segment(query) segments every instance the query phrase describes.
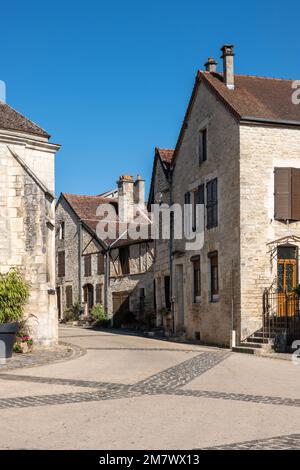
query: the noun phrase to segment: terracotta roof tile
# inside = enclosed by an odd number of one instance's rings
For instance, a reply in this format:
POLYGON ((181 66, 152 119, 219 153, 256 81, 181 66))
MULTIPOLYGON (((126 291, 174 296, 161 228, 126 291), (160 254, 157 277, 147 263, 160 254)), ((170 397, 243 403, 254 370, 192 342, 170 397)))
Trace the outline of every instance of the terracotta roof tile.
MULTIPOLYGON (((102 204, 112 204, 117 211, 118 203, 117 199, 101 197, 102 196, 95 196, 81 195, 62 193, 62 195, 67 201, 79 218, 81 220, 88 226, 90 230, 96 234, 96 230, 101 224, 101 217, 97 216, 97 209, 102 204)), ((117 247, 117 246, 135 243, 143 240, 141 236, 138 240, 134 240, 127 237, 119 239, 128 228, 127 224, 121 223, 117 220, 116 222, 111 222, 111 224, 115 224, 115 231, 116 237, 111 239, 103 240, 109 246, 113 244, 117 247)), ((148 233, 150 239, 150 225, 145 218, 145 223, 148 227, 148 233)), ((103 221, 104 227, 104 231, 107 224, 107 221, 103 221)), ((138 222, 136 226, 140 225, 138 222)))
POLYGON ((0 101, 0 129, 23 132, 31 134, 49 138, 50 136, 46 131, 37 125, 20 113, 8 105, 0 101))
POLYGON ((174 152, 174 149, 157 148, 157 150, 163 162, 170 164, 172 161, 173 156, 174 152))
POLYGON ((241 75, 235 75, 235 90, 230 90, 223 84, 223 75, 218 73, 200 72, 198 74, 199 78, 204 80, 225 102, 237 116, 239 118, 251 117, 260 120, 274 120, 284 122, 291 121, 300 123, 300 106, 292 103, 292 94, 294 90, 292 88, 292 80, 241 75))

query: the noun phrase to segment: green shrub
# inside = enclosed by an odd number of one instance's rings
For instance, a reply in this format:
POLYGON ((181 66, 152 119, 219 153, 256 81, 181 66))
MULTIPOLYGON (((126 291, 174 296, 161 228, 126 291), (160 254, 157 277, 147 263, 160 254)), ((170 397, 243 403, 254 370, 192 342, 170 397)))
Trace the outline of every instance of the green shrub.
POLYGON ((0 323, 18 322, 23 317, 24 309, 29 297, 29 286, 15 269, 11 269, 7 274, 0 274, 0 323))
POLYGON ((75 302, 69 309, 65 310, 64 315, 64 319, 66 322, 73 321, 78 321, 80 317, 84 312, 84 310, 82 306, 81 306, 79 302, 75 302))
POLYGON ((107 325, 108 321, 109 321, 108 318, 107 314, 101 304, 98 304, 94 305, 91 311, 91 316, 93 321, 100 325, 107 325))

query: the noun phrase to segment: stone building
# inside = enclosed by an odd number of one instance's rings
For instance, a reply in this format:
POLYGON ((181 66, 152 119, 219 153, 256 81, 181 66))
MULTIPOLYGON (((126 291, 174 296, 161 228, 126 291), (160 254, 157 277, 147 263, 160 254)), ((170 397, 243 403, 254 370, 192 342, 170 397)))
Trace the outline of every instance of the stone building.
POLYGON ((30 300, 26 308, 25 313, 29 320, 35 340, 45 345, 51 345, 57 341, 57 317, 55 287, 55 231, 54 158, 59 146, 49 142, 49 134, 5 103, 0 102, 0 270, 3 274, 11 268, 17 268, 30 285, 30 300))
MULTIPOLYGON (((157 321, 157 327, 163 326, 168 330, 173 330, 173 323, 163 313, 171 310, 171 280, 170 257, 172 240, 168 239, 163 239, 161 236, 154 240, 155 261, 154 266, 154 275, 157 321)), ((156 148, 155 152, 149 198, 150 205, 157 204, 161 205, 164 204, 169 205, 171 201, 170 180, 171 182, 171 165, 174 149, 164 149, 156 148)))
POLYGON ((148 314, 153 314, 154 310, 153 275, 153 243, 149 236, 149 220, 146 213, 144 195, 144 181, 139 177, 135 182, 131 176, 123 176, 118 180, 118 189, 96 196, 75 195, 62 193, 56 207, 56 246, 57 292, 59 316, 63 320, 65 310, 69 308, 76 302, 84 305, 87 313, 96 304, 102 304, 116 327, 124 323, 128 312, 133 313, 138 320, 142 320, 148 314), (109 238, 99 233, 107 223, 99 213, 99 209, 106 207, 115 209, 117 219, 109 220, 109 226, 115 228, 115 234, 109 238), (140 231, 141 235, 133 238, 130 233, 130 227, 136 227, 138 231, 143 225, 148 235, 143 238, 143 227, 140 231), (138 215, 134 214, 134 207, 139 207, 142 214, 142 220, 138 219, 138 215))
POLYGON ((172 306, 175 332, 185 331, 186 337, 212 344, 231 346, 248 341, 248 347, 261 336, 261 329, 266 327, 264 314, 268 314, 269 324, 273 324, 277 318, 286 324, 293 318, 299 320, 299 303, 293 301, 293 289, 299 282, 300 206, 300 106, 292 103, 293 81, 234 74, 234 57, 233 46, 225 45, 222 49, 223 71, 217 73, 217 63, 211 58, 207 61, 206 70, 197 73, 194 87, 172 160, 172 203, 192 205, 193 209, 185 222, 189 224, 190 232, 199 233, 199 227, 204 226, 204 244, 198 249, 187 249, 187 239, 173 240, 172 255, 170 259, 172 282, 172 306))

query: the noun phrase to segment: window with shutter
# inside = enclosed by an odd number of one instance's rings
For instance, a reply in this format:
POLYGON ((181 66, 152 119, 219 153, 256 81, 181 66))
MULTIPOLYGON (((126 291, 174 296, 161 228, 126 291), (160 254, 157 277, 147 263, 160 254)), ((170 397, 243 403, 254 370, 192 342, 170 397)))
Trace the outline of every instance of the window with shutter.
POLYGON ((201 277, 200 260, 200 256, 196 256, 191 259, 191 260, 193 264, 193 295, 194 303, 196 303, 200 302, 201 294, 201 277))
POLYGON ((218 226, 218 181, 216 177, 215 179, 207 183, 207 199, 206 203, 207 215, 207 229, 210 229, 218 226))
POLYGON ((121 275, 125 275, 130 274, 129 254, 129 247, 127 246, 119 249, 119 257, 120 265, 121 275))
POLYGON ((100 275, 104 274, 104 256, 100 253, 98 253, 97 258, 97 274, 100 275))
POLYGON ((210 282, 211 302, 214 302, 219 300, 219 285, 218 264, 218 252, 214 251, 216 252, 209 253, 208 256, 210 260, 210 282))
POLYGON ((275 220, 284 221, 300 221, 300 169, 292 168, 275 168, 274 173, 274 212, 274 216, 275 220))
POLYGON ((292 171, 292 180, 291 187, 292 185, 291 205, 291 220, 296 221, 300 221, 300 169, 297 169, 293 168, 292 171))
POLYGON ((198 219, 197 214, 199 214, 198 206, 201 204, 204 204, 204 185, 202 184, 194 191, 193 198, 193 215, 192 228, 194 232, 196 232, 198 219))
POLYGON ((86 255, 84 258, 84 267, 85 277, 87 277, 91 276, 91 255, 86 255))
POLYGON ((65 275, 65 252, 63 251, 59 252, 58 253, 58 277, 64 277, 65 275))
POLYGON ((71 308, 73 304, 73 299, 72 286, 67 286, 66 289, 66 306, 67 308, 71 308))
POLYGON ((102 304, 102 284, 97 284, 96 287, 96 304, 102 304))

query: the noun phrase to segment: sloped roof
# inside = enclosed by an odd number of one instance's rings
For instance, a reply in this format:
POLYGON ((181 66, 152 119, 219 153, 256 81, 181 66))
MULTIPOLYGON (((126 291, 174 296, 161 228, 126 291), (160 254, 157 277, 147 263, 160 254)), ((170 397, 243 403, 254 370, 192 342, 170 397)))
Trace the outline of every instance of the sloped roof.
POLYGON ((161 160, 165 163, 170 164, 172 161, 173 156, 174 152, 174 149, 158 148, 156 148, 157 151, 160 156, 161 160))
MULTIPOLYGON (((97 236, 97 228, 107 232, 107 222, 105 219, 102 223, 102 218, 97 215, 97 210, 100 205, 105 204, 113 205, 118 214, 118 200, 110 197, 95 196, 81 195, 62 193, 62 195, 66 200, 81 221, 97 236)), ((144 240, 142 237, 134 240, 127 236, 128 224, 120 223, 118 220, 110 222, 110 227, 114 232, 114 237, 108 239, 102 240, 108 247, 112 245, 115 247, 140 242, 144 240)), ((148 226, 148 232, 149 238, 145 239, 146 240, 150 239, 150 223, 145 219, 144 225, 148 226)), ((136 222, 137 227, 143 224, 139 222, 136 222)))
POLYGON ((184 118, 176 145, 172 161, 173 165, 177 157, 194 103, 197 95, 198 89, 201 83, 206 84, 209 88, 238 121, 253 121, 259 123, 271 123, 286 126, 300 126, 300 105, 293 104, 292 100, 292 96, 294 89, 292 88, 293 80, 245 75, 235 75, 235 86, 234 90, 228 89, 224 82, 223 74, 215 72, 198 71, 189 103, 184 118))
POLYGON ((283 123, 292 122, 300 124, 300 106, 292 103, 292 94, 294 90, 292 87, 293 81, 284 79, 261 77, 245 75, 235 75, 235 86, 234 90, 229 90, 223 82, 223 74, 204 72, 199 71, 197 76, 201 79, 227 104, 233 113, 240 119, 244 119, 248 117, 255 118, 259 120, 270 120, 279 121, 283 123))
POLYGON ((0 102, 0 129, 22 132, 39 136, 49 138, 50 136, 46 131, 37 125, 20 113, 5 103, 0 102))

